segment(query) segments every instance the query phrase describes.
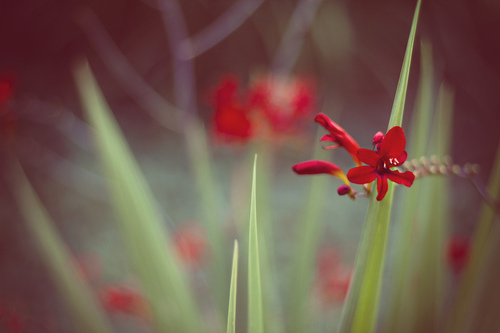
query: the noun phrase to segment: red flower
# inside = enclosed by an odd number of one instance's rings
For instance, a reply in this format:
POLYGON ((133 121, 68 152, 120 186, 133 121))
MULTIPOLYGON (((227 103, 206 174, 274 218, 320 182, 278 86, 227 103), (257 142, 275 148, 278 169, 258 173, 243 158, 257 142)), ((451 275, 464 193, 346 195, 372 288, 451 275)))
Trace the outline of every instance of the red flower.
POLYGON ((199 227, 195 225, 190 225, 188 226, 182 227, 177 230, 174 236, 174 242, 177 253, 182 262, 187 265, 193 266, 200 265, 207 251, 207 240, 204 231, 199 227))
POLYGON ((248 114, 241 102, 237 94, 239 85, 237 80, 231 77, 227 77, 222 79, 219 85, 216 89, 213 95, 213 99, 212 103, 215 110, 213 118, 213 128, 214 136, 225 141, 247 141, 252 135, 252 124, 248 114))
POLYGON ((304 79, 292 78, 268 75, 259 77, 253 81, 248 92, 249 107, 255 112, 260 114, 273 132, 272 134, 294 132, 302 122, 314 109, 314 91, 312 82, 304 79))
POLYGON ((143 295, 131 287, 122 285, 123 286, 108 286, 103 289, 100 294, 102 303, 105 309, 111 313, 118 313, 134 315, 144 319, 149 318, 150 314, 149 304, 143 295))
POLYGON ((0 75, 0 145, 10 142, 14 137, 16 131, 17 125, 17 117, 13 111, 9 107, 8 102, 14 92, 15 80, 12 76, 0 75))
POLYGON ((326 149, 332 149, 342 147, 346 149, 353 159, 356 165, 361 166, 361 163, 357 155, 357 152, 360 148, 356 141, 341 127, 330 119, 329 117, 322 113, 321 113, 316 116, 314 120, 331 133, 322 137, 320 141, 331 141, 337 143, 337 145, 326 147, 326 149))
POLYGON ((329 174, 341 179, 346 185, 350 185, 343 171, 336 165, 332 163, 327 161, 315 160, 310 161, 302 162, 292 166, 292 170, 296 173, 300 175, 308 175, 325 174, 329 174))
POLYGON ((406 139, 403 131, 401 127, 397 126, 390 129, 382 140, 378 151, 374 151, 367 149, 360 149, 356 152, 359 160, 369 165, 361 166, 349 170, 347 177, 351 183, 362 184, 370 183, 377 179, 377 190, 378 194, 376 199, 379 201, 383 199, 388 189, 388 180, 410 187, 415 179, 415 175, 409 171, 402 173, 396 170, 391 170, 390 168, 402 165, 407 160, 407 154, 405 150, 406 139))
POLYGON ((316 265, 316 283, 319 295, 326 303, 342 302, 345 298, 349 287, 351 277, 352 269, 343 266, 340 254, 336 248, 330 247, 326 247, 319 250, 316 265))
POLYGON ((449 264, 455 273, 456 274, 460 274, 466 266, 468 260, 469 250, 469 242, 466 238, 459 236, 452 236, 449 240, 447 245, 446 252, 446 257, 449 264))

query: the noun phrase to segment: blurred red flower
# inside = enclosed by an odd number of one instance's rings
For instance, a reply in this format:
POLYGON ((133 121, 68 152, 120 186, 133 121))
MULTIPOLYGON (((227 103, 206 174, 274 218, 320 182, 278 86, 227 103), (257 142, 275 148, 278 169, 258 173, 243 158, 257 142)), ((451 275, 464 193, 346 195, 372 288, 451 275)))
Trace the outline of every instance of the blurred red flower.
POLYGON ((460 274, 466 266, 468 261, 469 253, 469 240, 462 236, 455 235, 450 237, 447 243, 446 250, 446 258, 448 263, 452 269, 455 274, 460 274))
POLYGON ((100 299, 105 309, 111 313, 117 313, 133 315, 139 318, 146 319, 150 319, 150 311, 149 304, 146 298, 138 291, 129 286, 123 285, 114 285, 103 288, 100 292, 100 299))
POLYGON ((17 117, 11 109, 9 108, 8 103, 12 96, 14 91, 15 85, 15 81, 13 76, 3 75, 0 74, 0 142, 0 146, 3 146, 7 143, 12 140, 15 134, 17 127, 17 117))
POLYGON ((340 254, 336 248, 328 246, 319 250, 316 263, 316 286, 318 294, 323 301, 328 304, 343 302, 347 294, 353 269, 343 266, 340 254))
POLYGON ((242 143, 247 141, 252 135, 253 131, 251 122, 248 111, 244 106, 238 94, 239 82, 233 77, 225 77, 220 82, 213 94, 211 103, 214 109, 212 128, 213 136, 217 139, 226 142, 237 142, 242 143))
POLYGON ((183 263, 189 266, 199 266, 202 262, 206 255, 208 247, 206 236, 204 230, 199 225, 193 224, 183 226, 177 229, 173 237, 175 248, 179 257, 183 263))
POLYGON ((296 78, 280 77, 269 75, 261 75, 252 81, 251 85, 248 91, 249 107, 256 112, 266 121, 270 128, 271 134, 282 134, 295 132, 299 129, 303 122, 313 111, 315 107, 315 99, 314 84, 309 80, 301 78, 296 78))
POLYGON ((361 162, 369 164, 365 166, 360 166, 349 170, 347 177, 350 182, 357 184, 363 184, 370 183, 377 179, 377 190, 378 194, 376 199, 379 201, 383 199, 388 189, 388 180, 410 187, 415 179, 415 175, 410 171, 402 173, 396 170, 391 170, 390 168, 402 165, 407 160, 407 153, 405 149, 406 140, 402 127, 396 126, 389 130, 383 139, 377 151, 366 149, 358 149, 357 156, 361 162))

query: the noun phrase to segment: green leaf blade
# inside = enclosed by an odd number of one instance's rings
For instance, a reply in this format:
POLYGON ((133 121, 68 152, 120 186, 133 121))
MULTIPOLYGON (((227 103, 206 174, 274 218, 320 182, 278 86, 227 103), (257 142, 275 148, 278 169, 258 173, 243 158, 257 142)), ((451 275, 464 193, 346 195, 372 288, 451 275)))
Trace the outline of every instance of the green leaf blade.
POLYGON ((235 239, 234 246, 232 264, 231 280, 230 284, 229 301, 228 311, 227 326, 227 333, 235 333, 236 313, 237 288, 238 263, 238 243, 235 239))
POLYGON ((117 222, 128 248, 134 269, 141 280, 145 292, 152 306, 157 327, 161 331, 200 332, 199 313, 175 254, 169 241, 169 237, 158 209, 158 205, 114 118, 87 63, 75 69, 75 77, 81 99, 89 119, 95 130, 95 138, 103 166, 109 181, 109 187, 114 210, 118 218, 117 222))
POLYGON ((250 217, 249 229, 248 272, 248 333, 263 333, 264 331, 261 279, 260 273, 259 250, 259 246, 257 226, 256 199, 256 181, 257 155, 254 161, 252 183, 250 217))

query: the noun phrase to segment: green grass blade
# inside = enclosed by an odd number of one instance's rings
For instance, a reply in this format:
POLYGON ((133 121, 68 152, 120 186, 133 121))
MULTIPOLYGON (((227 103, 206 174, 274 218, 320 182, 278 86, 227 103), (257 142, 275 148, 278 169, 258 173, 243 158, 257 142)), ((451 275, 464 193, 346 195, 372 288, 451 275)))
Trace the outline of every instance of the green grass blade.
MULTIPOLYGON (((355 264, 353 279, 343 312, 340 327, 340 332, 352 332, 369 333, 375 330, 378 312, 386 248, 394 190, 394 184, 390 181, 388 190, 384 200, 377 202, 373 194, 369 205, 355 264)), ((395 126, 400 126, 402 122, 413 47, 420 6, 419 0, 416 7, 400 77, 393 106, 390 117, 388 128, 395 126)))
POLYGON ((257 155, 254 161, 251 196, 250 218, 249 227, 248 274, 248 333, 264 333, 262 294, 259 255, 259 246, 257 224, 256 201, 256 179, 257 155))
MULTIPOLYGON (((490 266, 485 263, 488 250, 488 243, 493 241, 492 232, 495 222, 499 224, 499 220, 491 206, 483 202, 479 215, 476 228, 470 242, 470 252, 469 259, 458 288, 456 297, 448 321, 447 332, 461 332, 467 324, 467 320, 472 312, 474 318, 483 314, 478 314, 473 302, 480 280, 485 274, 490 266)), ((497 148, 496 156, 488 183, 487 191, 496 202, 500 199, 500 143, 497 148)))
POLYGON ((227 333, 235 333, 236 313, 237 286, 238 264, 238 243, 235 239, 234 246, 231 277, 229 296, 228 316, 227 321, 227 333))
POLYGON ((111 328, 107 322, 100 306, 96 301, 90 288, 83 279, 73 261, 69 250, 59 235, 54 223, 40 201, 17 161, 12 163, 10 183, 15 196, 32 237, 36 240, 36 244, 52 276, 56 286, 59 290, 61 296, 65 301, 73 317, 75 328, 81 333, 92 332, 111 332, 111 328))
POLYGON ((227 244, 224 238, 221 214, 219 210, 221 204, 216 200, 220 197, 219 189, 214 181, 206 131, 200 122, 196 120, 190 119, 186 121, 185 132, 186 143, 198 190, 202 214, 201 218, 207 231, 213 263, 210 268, 211 280, 213 283, 215 296, 221 313, 227 313, 227 286, 229 283, 229 269, 226 263, 229 258, 226 254, 227 244))
POLYGON ((389 129, 395 126, 399 126, 402 124, 405 102, 411 63, 414 42, 416 31, 420 8, 421 0, 418 0, 415 11, 409 37, 401 71, 399 80, 388 126, 388 130, 389 129))
POLYGON ((93 76, 87 63, 75 68, 75 77, 81 99, 89 119, 95 130, 95 139, 103 166, 109 181, 109 189, 118 224, 127 245, 134 269, 141 281, 145 292, 152 305, 157 329, 163 332, 201 332, 200 315, 189 289, 186 279, 173 250, 155 199, 140 170, 93 76))
MULTIPOLYGON (((414 304, 414 308, 407 322, 408 326, 403 330, 407 332, 437 332, 443 306, 444 286, 444 269, 443 255, 444 241, 449 225, 449 178, 442 176, 422 178, 423 187, 422 198, 420 202, 418 215, 414 216, 416 227, 419 231, 415 237, 414 249, 418 249, 413 252, 411 277, 414 279, 406 286, 415 293, 409 298, 414 304), (412 286, 418 281, 420 287, 417 291, 412 286)), ((452 116, 454 93, 443 83, 439 91, 432 138, 429 153, 438 156, 447 156, 450 151, 450 142, 452 134, 452 116)))

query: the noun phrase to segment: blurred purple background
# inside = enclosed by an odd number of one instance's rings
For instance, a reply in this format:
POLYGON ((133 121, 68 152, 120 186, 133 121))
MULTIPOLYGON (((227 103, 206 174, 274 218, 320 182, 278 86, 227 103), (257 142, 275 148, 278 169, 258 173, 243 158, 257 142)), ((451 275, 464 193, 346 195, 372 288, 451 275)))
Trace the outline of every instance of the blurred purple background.
MULTIPOLYGON (((0 72, 14 74, 17 84, 12 106, 19 111, 19 136, 28 146, 32 161, 40 158, 40 163, 26 163, 25 168, 43 200, 56 220, 67 216, 66 209, 78 216, 81 208, 100 204, 85 205, 80 202, 73 207, 60 207, 58 198, 72 191, 53 183, 42 169, 51 167, 33 141, 46 147, 60 156, 70 156, 85 168, 91 155, 74 153, 81 148, 56 129, 61 123, 61 112, 83 117, 72 74, 72 66, 83 57, 88 59, 115 114, 132 146, 146 158, 150 147, 159 147, 166 138, 176 142, 177 134, 165 130, 136 103, 109 69, 84 31, 89 15, 95 15, 140 76, 169 101, 174 101, 172 57, 164 25, 154 1, 82 1, 42 0, 37 1, 10 1, 3 3, 0 15, 0 72)), ((341 110, 340 122, 361 145, 368 146, 375 131, 385 131, 398 80, 416 1, 385 0, 381 1, 340 0, 321 2, 310 28, 304 32, 302 48, 292 73, 309 75, 317 79, 319 105, 325 107, 332 105, 341 110)), ((443 80, 455 90, 453 125, 452 158, 459 164, 477 163, 481 166, 480 179, 487 181, 500 136, 500 2, 493 0, 423 0, 411 72, 403 127, 408 130, 419 74, 419 38, 426 39, 432 43, 436 76, 436 91, 443 80)), ((246 83, 253 71, 269 69, 274 60, 275 53, 297 1, 267 0, 239 27, 221 42, 194 59, 198 113, 208 124, 212 111, 206 102, 206 94, 224 74, 233 73, 246 83)), ((60 306, 50 295, 55 292, 39 259, 32 254, 33 249, 26 237, 23 223, 9 194, 3 189, 0 231, 0 298, 21 304, 23 299, 30 299, 48 309, 60 306)), ((198 34, 232 6, 233 1, 189 0, 181 3, 190 36, 198 34)), ((454 216, 463 230, 471 230, 480 201, 472 186, 464 180, 455 179, 452 186, 456 189, 453 199, 461 203, 454 206, 454 216)), ((99 230, 99 221, 83 221, 61 221, 61 229, 75 251, 79 252, 79 233, 99 230)), ((38 312, 27 305, 19 305, 27 313, 38 312)), ((179 145, 177 158, 183 160, 183 147, 179 145)), ((311 120, 311 135, 317 130, 311 120)), ((317 112, 335 113, 323 108, 317 112)), ((5 180, 1 180, 2 189, 6 188, 5 180)), ((35 319, 30 325, 37 326, 35 319)))

